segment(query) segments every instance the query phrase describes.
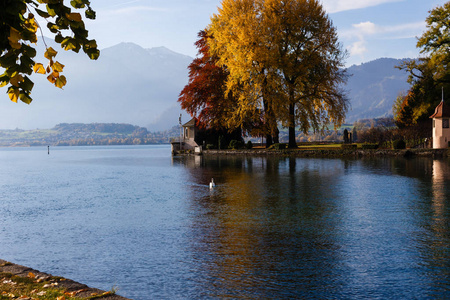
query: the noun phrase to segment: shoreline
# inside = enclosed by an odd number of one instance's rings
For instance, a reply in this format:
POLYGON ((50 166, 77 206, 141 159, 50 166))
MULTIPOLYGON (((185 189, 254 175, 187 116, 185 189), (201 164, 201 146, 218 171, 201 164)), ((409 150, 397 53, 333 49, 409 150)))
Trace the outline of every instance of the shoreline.
MULTIPOLYGON (((34 283, 39 283, 43 285, 43 292, 47 288, 57 288, 62 290, 65 295, 69 295, 81 299, 96 299, 119 300, 132 300, 118 295, 110 291, 109 292, 94 288, 89 287, 86 285, 66 278, 55 276, 24 266, 16 264, 0 259, 0 283, 16 285, 15 283, 11 283, 11 280, 7 279, 16 276, 20 278, 26 278, 34 283)), ((25 297, 25 295, 15 295, 21 299, 33 299, 30 297, 25 297)))
POLYGON ((253 156, 279 156, 311 158, 351 158, 374 157, 421 157, 444 158, 450 156, 450 149, 404 149, 400 150, 384 149, 287 149, 279 150, 257 149, 242 149, 236 150, 226 149, 224 150, 203 150, 202 154, 207 156, 230 155, 253 156))

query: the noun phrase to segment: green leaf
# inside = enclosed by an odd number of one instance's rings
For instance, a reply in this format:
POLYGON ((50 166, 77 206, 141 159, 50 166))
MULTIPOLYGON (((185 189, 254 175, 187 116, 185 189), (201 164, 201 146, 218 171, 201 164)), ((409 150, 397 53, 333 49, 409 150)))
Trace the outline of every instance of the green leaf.
POLYGON ((50 16, 50 14, 49 13, 36 8, 35 10, 38 14, 40 16, 43 18, 49 18, 50 16))
POLYGON ((13 55, 15 54, 12 52, 8 52, 8 53, 1 57, 0 58, 0 67, 7 69, 15 65, 16 65, 17 59, 17 55, 13 55))
POLYGON ((59 32, 55 37, 55 42, 59 43, 60 44, 64 39, 64 38, 59 32))
POLYGON ((28 56, 32 58, 36 56, 36 49, 30 46, 24 44, 23 46, 22 44, 22 48, 23 54, 28 56))
POLYGON ((52 17, 55 17, 56 15, 56 13, 54 9, 52 8, 47 4, 47 6, 46 6, 48 14, 52 17))
POLYGON ((0 76, 0 87, 4 87, 5 86, 9 83, 10 77, 5 73, 1 75, 0 76))
POLYGON ((21 92, 19 96, 20 100, 25 103, 28 104, 30 104, 32 101, 32 99, 29 95, 29 94, 21 92))
POLYGON ((67 82, 66 77, 63 75, 61 75, 56 79, 55 86, 62 89, 66 84, 67 82))
POLYGON ((72 50, 76 52, 78 52, 80 48, 80 46, 77 40, 69 37, 67 38, 66 38, 61 42, 61 46, 62 46, 64 50, 72 50))
POLYGON ((26 91, 30 92, 33 89, 34 85, 34 84, 26 75, 21 83, 20 81, 19 87, 26 91))
POLYGON ((85 14, 86 18, 91 19, 95 19, 96 17, 96 12, 89 7, 85 12, 85 14))
POLYGON ((53 33, 58 33, 60 28, 59 27, 59 26, 54 23, 49 22, 48 24, 47 22, 47 26, 49 30, 53 33))
POLYGON ((69 4, 73 5, 71 6, 78 9, 83 8, 85 7, 85 3, 84 5, 83 1, 77 0, 73 0, 69 2, 71 3, 69 4))
POLYGON ((98 59, 100 55, 100 51, 97 49, 92 48, 90 49, 85 50, 85 52, 89 57, 92 60, 96 60, 98 59))
POLYGON ((20 68, 21 72, 25 73, 30 75, 32 73, 32 69, 35 63, 33 59, 26 55, 22 55, 20 58, 20 68))

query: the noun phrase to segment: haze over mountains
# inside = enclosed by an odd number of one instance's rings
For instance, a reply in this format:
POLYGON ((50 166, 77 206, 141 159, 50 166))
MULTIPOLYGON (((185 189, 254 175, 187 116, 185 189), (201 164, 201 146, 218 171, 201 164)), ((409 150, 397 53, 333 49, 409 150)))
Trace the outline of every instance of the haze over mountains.
MULTIPOLYGON (((177 124, 181 110, 177 101, 179 93, 188 81, 188 72, 187 67, 192 61, 192 57, 176 53, 164 47, 145 49, 133 43, 124 43, 102 50, 98 61, 91 61, 82 53, 76 54, 61 50, 59 46, 47 41, 47 44, 59 52, 56 59, 66 66, 63 73, 69 81, 63 91, 48 84, 45 76, 38 74, 31 75, 35 85, 32 95, 33 101, 31 105, 11 103, 6 94, 0 95, 0 129, 20 129, 50 128, 60 123, 127 123, 148 128, 149 132, 168 129, 177 124)), ((348 72, 353 75, 349 78, 347 87, 351 101, 351 105, 347 117, 347 124, 362 118, 372 118, 392 115, 392 105, 399 92, 408 89, 406 73, 393 67, 400 64, 400 60, 382 58, 362 65, 349 67, 348 72)), ((183 114, 183 122, 188 121, 189 116, 183 114)), ((43 46, 39 45, 42 53, 43 46)))

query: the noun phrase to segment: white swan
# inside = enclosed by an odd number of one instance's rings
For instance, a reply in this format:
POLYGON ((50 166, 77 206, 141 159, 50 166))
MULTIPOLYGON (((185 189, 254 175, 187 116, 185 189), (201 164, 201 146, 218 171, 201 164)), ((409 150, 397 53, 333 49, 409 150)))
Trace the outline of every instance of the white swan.
POLYGON ((209 185, 210 189, 213 189, 215 186, 214 180, 212 177, 210 184, 209 185))

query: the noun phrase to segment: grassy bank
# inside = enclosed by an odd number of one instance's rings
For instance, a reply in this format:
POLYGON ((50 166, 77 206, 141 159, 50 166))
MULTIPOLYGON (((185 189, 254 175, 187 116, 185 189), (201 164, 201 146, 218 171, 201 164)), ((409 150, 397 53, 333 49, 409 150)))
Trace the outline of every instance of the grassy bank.
POLYGON ((98 289, 92 288, 74 281, 60 277, 56 277, 39 271, 2 260, 0 260, 0 300, 12 299, 31 300, 51 300, 70 300, 93 299, 122 300, 126 300, 126 298, 116 295, 116 290, 114 287, 109 291, 103 291, 98 289))

